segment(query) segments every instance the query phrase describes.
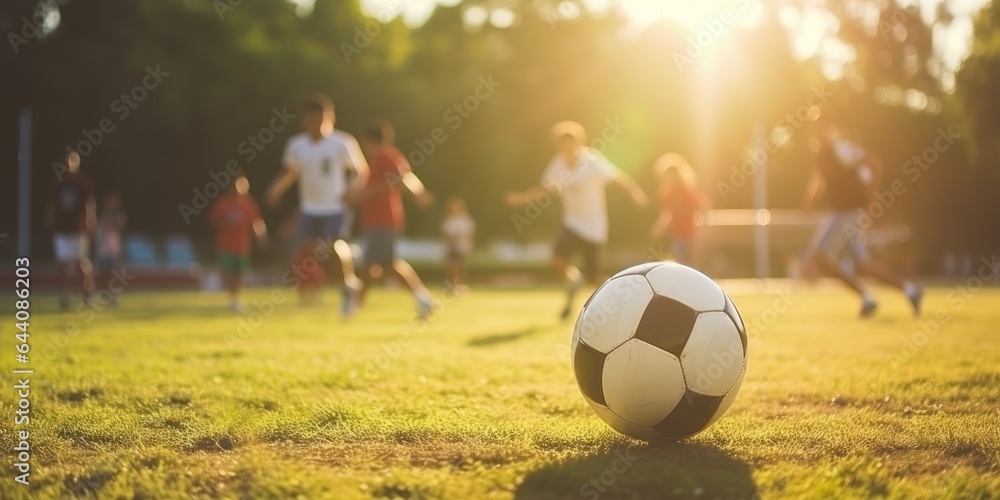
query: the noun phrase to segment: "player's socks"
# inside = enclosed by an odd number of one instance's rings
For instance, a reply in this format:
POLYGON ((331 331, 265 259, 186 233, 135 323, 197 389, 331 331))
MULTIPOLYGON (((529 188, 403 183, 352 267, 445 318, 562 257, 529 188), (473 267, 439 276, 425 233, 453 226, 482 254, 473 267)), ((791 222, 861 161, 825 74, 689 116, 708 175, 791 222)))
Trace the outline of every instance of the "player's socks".
POLYGON ((416 294, 416 298, 418 311, 418 319, 424 320, 428 318, 432 312, 434 304, 434 300, 428 291, 425 290, 416 294))
POLYGON ((579 270, 572 267, 566 270, 567 280, 568 278, 566 304, 560 314, 560 318, 564 320, 568 319, 571 313, 574 299, 577 293, 583 284, 583 277, 579 270))
POLYGON ((912 282, 908 281, 903 284, 903 291, 909 299, 913 308, 915 316, 919 316, 921 311, 922 301, 924 293, 923 287, 912 282))
POLYGON ((860 313, 860 318, 868 318, 874 315, 875 311, 877 310, 878 304, 873 295, 870 294, 870 292, 865 292, 862 296, 862 307, 860 313))
POLYGON ((59 306, 61 311, 68 311, 70 304, 69 296, 64 293, 59 296, 59 306))
POLYGON ((345 279, 343 290, 341 309, 341 314, 344 319, 351 317, 356 310, 359 303, 360 292, 363 285, 361 281, 356 277, 345 279))

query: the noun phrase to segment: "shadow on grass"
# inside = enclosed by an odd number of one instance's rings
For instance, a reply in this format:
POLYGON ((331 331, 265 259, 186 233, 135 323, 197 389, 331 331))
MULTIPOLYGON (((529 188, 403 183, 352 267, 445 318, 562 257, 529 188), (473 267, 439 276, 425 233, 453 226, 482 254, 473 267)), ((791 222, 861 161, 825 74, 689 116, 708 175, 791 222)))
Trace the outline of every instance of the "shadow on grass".
POLYGON ((533 335, 541 329, 535 325, 518 330, 509 332, 497 333, 492 334, 475 338, 469 341, 468 345, 475 347, 487 347, 495 345, 515 341, 533 335))
POLYGON ((689 444, 663 445, 621 446, 599 454, 547 466, 529 473, 514 495, 516 499, 573 498, 598 499, 754 499, 759 496, 748 465, 712 446, 689 444))

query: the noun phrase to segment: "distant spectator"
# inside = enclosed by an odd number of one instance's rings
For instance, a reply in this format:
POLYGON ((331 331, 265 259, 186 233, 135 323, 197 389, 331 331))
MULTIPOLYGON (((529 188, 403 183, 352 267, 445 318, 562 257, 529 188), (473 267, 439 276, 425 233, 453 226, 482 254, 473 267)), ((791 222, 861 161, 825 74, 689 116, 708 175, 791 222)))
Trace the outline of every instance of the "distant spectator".
POLYGON ((452 287, 467 286, 466 262, 473 249, 476 227, 474 221, 467 211, 467 206, 464 200, 458 197, 453 197, 448 200, 446 216, 442 223, 442 232, 446 246, 445 279, 452 287))
POLYGON ((709 201, 703 192, 698 188, 694 172, 688 163, 680 154, 668 153, 659 158, 654 166, 659 179, 659 191, 660 213, 651 230, 651 235, 654 240, 660 240, 669 232, 671 236, 671 248, 672 258, 679 263, 690 265, 694 264, 694 255, 697 238, 704 212, 709 208, 709 201))
POLYGON ((93 186, 88 176, 79 171, 81 161, 78 153, 70 151, 65 158, 68 171, 58 175, 52 186, 46 210, 46 225, 53 234, 54 253, 60 268, 62 289, 59 298, 60 308, 65 311, 69 308, 71 281, 78 269, 82 275, 82 288, 84 304, 89 306, 94 288, 91 262, 89 258, 90 235, 96 224, 96 206, 93 186))
MULTIPOLYGON (((127 223, 127 216, 123 210, 121 196, 117 193, 112 193, 105 198, 98 214, 97 233, 96 239, 97 243, 97 268, 101 273, 109 274, 122 266, 122 235, 127 223)), ((111 304, 115 306, 118 302, 118 294, 112 294, 111 304)))

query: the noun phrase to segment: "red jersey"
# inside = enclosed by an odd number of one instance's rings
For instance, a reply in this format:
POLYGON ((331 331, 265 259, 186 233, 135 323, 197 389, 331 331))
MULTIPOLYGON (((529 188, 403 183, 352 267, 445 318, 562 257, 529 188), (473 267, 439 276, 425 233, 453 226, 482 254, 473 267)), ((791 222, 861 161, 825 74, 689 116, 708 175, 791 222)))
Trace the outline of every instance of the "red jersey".
POLYGON ((704 194, 697 187, 678 186, 670 189, 661 190, 660 195, 661 210, 671 214, 670 225, 671 231, 675 237, 689 238, 696 235, 698 228, 694 217, 707 207, 708 203, 704 194))
POLYGON ((252 248, 253 224, 260 216, 259 207, 252 197, 239 195, 224 195, 215 202, 209 215, 210 221, 218 229, 217 247, 219 251, 239 256, 249 254, 252 248))
POLYGON ((362 206, 362 224, 367 229, 378 227, 389 228, 401 232, 405 223, 405 217, 400 187, 402 173, 409 171, 405 156, 395 147, 387 145, 383 147, 369 159, 370 176, 366 189, 387 182, 388 191, 374 195, 366 199, 362 206))

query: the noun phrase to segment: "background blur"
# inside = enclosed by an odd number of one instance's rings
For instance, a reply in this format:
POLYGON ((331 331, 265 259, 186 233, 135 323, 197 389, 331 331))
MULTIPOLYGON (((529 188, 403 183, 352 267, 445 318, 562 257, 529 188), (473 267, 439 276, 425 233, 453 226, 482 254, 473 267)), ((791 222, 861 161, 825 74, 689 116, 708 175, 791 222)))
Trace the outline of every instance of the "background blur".
MULTIPOLYGON (((875 225, 907 224, 913 234, 900 248, 922 269, 937 270, 947 252, 981 254, 1000 245, 997 154, 1000 150, 1000 9, 982 0, 922 1, 711 0, 702 2, 622 0, 450 1, 267 0, 6 0, 0 4, 0 68, 0 233, 10 235, 0 245, 4 259, 15 254, 18 118, 24 107, 33 110, 33 254, 42 260, 52 252, 42 221, 44 194, 68 145, 81 149, 83 170, 94 179, 99 194, 120 191, 130 218, 129 231, 159 236, 186 232, 210 247, 209 229, 203 214, 184 218, 181 209, 234 159, 246 173, 258 198, 279 168, 284 143, 299 125, 265 133, 278 109, 295 113, 310 91, 328 92, 337 103, 338 127, 358 135, 372 118, 390 119, 398 129, 397 143, 437 197, 464 196, 479 227, 478 240, 546 240, 559 221, 559 208, 549 208, 520 235, 501 199, 502 192, 535 183, 552 153, 547 131, 557 119, 583 122, 604 153, 654 193, 651 162, 667 150, 688 156, 715 208, 752 208, 753 188, 736 173, 751 152, 755 129, 776 146, 766 169, 770 208, 799 208, 809 168, 809 130, 798 117, 818 96, 835 111, 851 136, 884 158, 887 183, 899 178, 907 187, 875 225), (906 162, 935 148, 935 139, 951 126, 963 138, 936 155, 917 179, 906 162), (145 76, 158 68, 161 82, 142 87, 145 76), (258 149, 246 142, 250 135, 271 141, 258 149), (114 130, 95 134, 104 119, 114 130)), ((612 246, 645 248, 654 210, 636 211, 622 193, 611 190, 612 246)), ((424 212, 409 210, 409 235, 435 237, 443 206, 424 212)), ((265 217, 273 230, 296 204, 293 199, 265 217)))

